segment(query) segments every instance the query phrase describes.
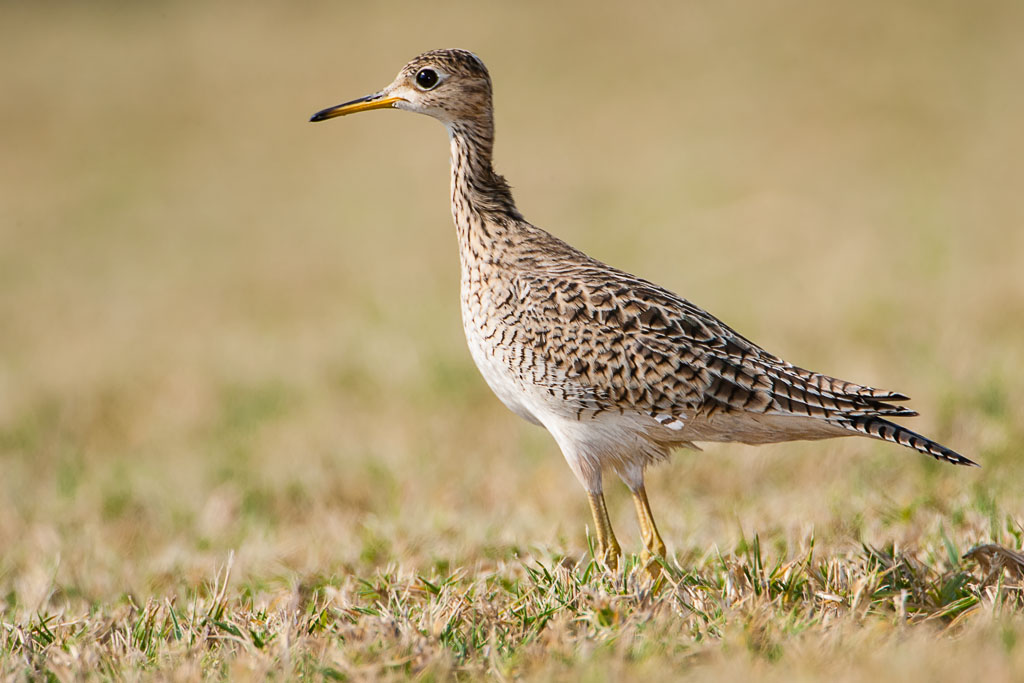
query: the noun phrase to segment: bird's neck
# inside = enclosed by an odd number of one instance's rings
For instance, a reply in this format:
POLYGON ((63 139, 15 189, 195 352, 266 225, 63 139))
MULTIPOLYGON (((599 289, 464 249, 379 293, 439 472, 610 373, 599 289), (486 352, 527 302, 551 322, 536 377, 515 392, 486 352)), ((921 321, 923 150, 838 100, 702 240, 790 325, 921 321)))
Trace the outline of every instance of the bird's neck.
POLYGON ((491 161, 494 135, 493 124, 489 118, 477 121, 460 121, 449 125, 451 148, 451 207, 458 236, 463 264, 479 260, 492 260, 498 257, 504 245, 509 243, 509 234, 523 218, 516 208, 510 189, 504 178, 494 172, 491 161))

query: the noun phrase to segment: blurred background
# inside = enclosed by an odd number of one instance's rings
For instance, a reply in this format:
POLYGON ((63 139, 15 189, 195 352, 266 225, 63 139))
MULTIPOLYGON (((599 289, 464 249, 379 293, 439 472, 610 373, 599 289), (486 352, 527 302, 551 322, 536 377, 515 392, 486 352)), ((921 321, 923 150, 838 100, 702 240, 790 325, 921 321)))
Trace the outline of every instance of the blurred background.
MULTIPOLYGON (((436 121, 397 112, 375 112, 312 126, 311 113, 382 88, 410 57, 434 47, 466 47, 483 57, 495 81, 497 170, 509 179, 525 217, 604 261, 666 285, 797 365, 912 395, 919 429, 984 464, 981 470, 952 469, 896 447, 860 439, 763 447, 713 445, 653 471, 648 488, 669 549, 685 557, 757 532, 782 547, 814 533, 824 553, 947 529, 962 543, 1005 539, 1008 515, 1020 519, 1024 415, 1024 87, 1024 5, 1013 1, 808 3, 792 1, 642 2, 567 6, 545 2, 7 3, 0 10, 0 585, 27 606, 55 580, 65 593, 93 602, 124 590, 165 590, 204 578, 234 548, 242 577, 354 570, 395 560, 418 566, 475 564, 547 550, 582 557, 589 518, 584 496, 548 435, 511 415, 490 395, 466 351, 459 320, 457 253, 448 206, 447 140, 436 121)), ((628 497, 616 483, 609 498, 624 547, 639 548, 628 497)))

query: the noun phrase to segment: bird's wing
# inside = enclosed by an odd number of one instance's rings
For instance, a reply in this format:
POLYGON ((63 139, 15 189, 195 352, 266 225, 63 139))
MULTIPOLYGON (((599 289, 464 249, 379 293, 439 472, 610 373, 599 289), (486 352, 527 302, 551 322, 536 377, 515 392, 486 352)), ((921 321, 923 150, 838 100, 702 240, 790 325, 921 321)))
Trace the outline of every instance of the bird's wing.
POLYGON ((829 419, 871 415, 904 416, 917 414, 889 402, 907 400, 906 396, 807 371, 770 354, 694 304, 650 282, 592 260, 582 263, 575 260, 547 266, 543 273, 519 275, 529 279, 533 314, 543 319, 540 326, 550 331, 545 342, 554 360, 564 365, 569 379, 590 388, 611 406, 630 405, 665 420, 683 411, 739 411, 829 419))
POLYGON ((590 258, 568 245, 539 231, 535 248, 527 253, 532 267, 519 269, 520 287, 530 293, 527 309, 534 320, 533 329, 544 330, 544 340, 534 345, 557 368, 582 410, 621 410, 624 405, 645 412, 669 429, 683 430, 687 417, 725 413, 759 413, 772 418, 798 418, 826 423, 841 430, 892 442, 955 464, 974 465, 970 459, 884 418, 918 414, 893 403, 908 400, 907 396, 805 370, 767 352, 703 309, 655 284, 590 258))

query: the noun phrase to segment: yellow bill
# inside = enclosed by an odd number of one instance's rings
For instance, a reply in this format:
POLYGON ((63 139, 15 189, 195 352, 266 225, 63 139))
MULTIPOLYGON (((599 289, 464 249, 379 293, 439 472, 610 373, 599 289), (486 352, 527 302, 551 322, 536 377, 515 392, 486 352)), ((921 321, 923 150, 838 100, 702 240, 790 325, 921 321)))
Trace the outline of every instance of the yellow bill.
POLYGON ((313 115, 309 121, 316 122, 363 111, 394 107, 397 102, 406 101, 402 98, 395 96, 385 97, 382 92, 371 95, 322 110, 313 115))

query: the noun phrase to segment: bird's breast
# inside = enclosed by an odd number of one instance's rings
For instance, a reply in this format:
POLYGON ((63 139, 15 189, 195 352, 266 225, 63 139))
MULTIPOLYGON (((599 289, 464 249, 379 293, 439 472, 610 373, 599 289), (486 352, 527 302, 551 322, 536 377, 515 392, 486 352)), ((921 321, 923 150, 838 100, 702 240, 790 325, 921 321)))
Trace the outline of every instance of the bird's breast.
POLYGON ((538 412, 542 411, 535 398, 535 388, 544 380, 546 361, 528 341, 529 331, 524 325, 524 312, 515 297, 513 288, 499 278, 489 277, 478 270, 467 270, 463 275, 461 304, 464 330, 471 355, 485 381, 498 398, 513 412, 534 424, 542 424, 538 412))

